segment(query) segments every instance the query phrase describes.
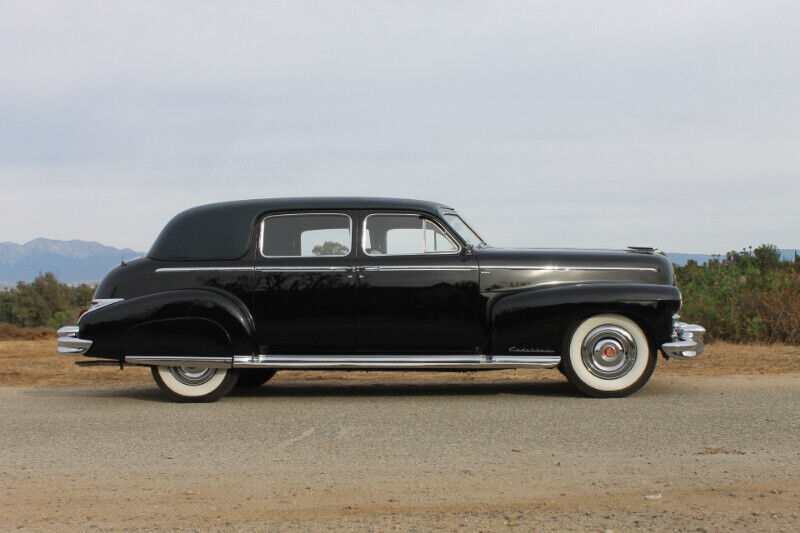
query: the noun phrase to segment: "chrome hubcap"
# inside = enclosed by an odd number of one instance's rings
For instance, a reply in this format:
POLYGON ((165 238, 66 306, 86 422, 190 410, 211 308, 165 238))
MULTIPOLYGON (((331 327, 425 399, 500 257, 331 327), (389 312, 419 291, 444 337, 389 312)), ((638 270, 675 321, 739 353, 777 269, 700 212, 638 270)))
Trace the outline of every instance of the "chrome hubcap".
POLYGON ((181 383, 187 385, 201 385, 209 381, 216 374, 216 369, 212 368, 188 367, 180 366, 182 367, 170 367, 171 374, 181 383))
POLYGON ((629 372, 635 363, 637 355, 635 342, 631 334, 619 326, 609 325, 603 325, 594 329, 584 338, 581 348, 582 359, 585 367, 594 375, 603 379, 615 379, 623 376, 629 372))

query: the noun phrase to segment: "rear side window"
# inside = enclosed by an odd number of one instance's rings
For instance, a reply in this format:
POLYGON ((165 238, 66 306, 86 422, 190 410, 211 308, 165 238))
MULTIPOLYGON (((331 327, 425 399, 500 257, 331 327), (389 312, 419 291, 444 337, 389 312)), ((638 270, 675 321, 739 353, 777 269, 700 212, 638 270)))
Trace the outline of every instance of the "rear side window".
POLYGON ((347 215, 335 213, 270 215, 262 221, 260 248, 263 256, 270 257, 306 257, 329 256, 346 256, 351 252, 352 232, 351 218, 347 215))
POLYGON ((458 252, 459 247, 445 232, 438 224, 422 216, 414 214, 372 214, 367 216, 364 222, 363 243, 364 252, 369 255, 410 255, 452 253, 458 252))

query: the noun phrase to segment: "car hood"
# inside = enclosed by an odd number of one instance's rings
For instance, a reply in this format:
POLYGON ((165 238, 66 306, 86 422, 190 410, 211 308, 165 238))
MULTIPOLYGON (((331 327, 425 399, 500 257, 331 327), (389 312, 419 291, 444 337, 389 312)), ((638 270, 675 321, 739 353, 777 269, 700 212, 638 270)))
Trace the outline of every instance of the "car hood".
POLYGON ((620 272, 631 272, 644 271, 655 273, 660 283, 673 284, 673 267, 666 257, 655 253, 632 250, 557 249, 508 249, 488 247, 481 247, 474 250, 476 254, 481 270, 502 269, 525 269, 582 270, 586 272, 601 272, 607 270, 616 270, 620 272))

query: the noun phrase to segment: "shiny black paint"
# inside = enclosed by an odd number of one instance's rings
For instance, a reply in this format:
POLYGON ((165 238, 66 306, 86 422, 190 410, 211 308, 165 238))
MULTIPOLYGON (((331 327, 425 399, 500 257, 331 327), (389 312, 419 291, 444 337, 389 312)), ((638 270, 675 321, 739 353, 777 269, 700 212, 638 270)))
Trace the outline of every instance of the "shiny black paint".
POLYGON ((671 317, 680 307, 680 296, 677 287, 651 284, 597 283, 584 283, 548 286, 502 295, 493 295, 489 300, 489 309, 491 328, 492 355, 511 354, 515 355, 534 354, 561 354, 566 336, 580 321, 593 315, 605 313, 621 314, 630 317, 642 326, 655 346, 668 341, 671 335, 672 323, 671 317))
MULTIPOLYGON (((233 208, 243 210, 247 224, 232 223, 230 238, 245 244, 245 254, 232 259, 190 259, 156 246, 157 252, 114 269, 99 285, 95 298, 125 298, 123 302, 93 311, 80 319, 80 336, 94 341, 88 356, 120 359, 126 355, 211 355, 276 353, 335 354, 357 353, 400 354, 480 353, 525 355, 561 353, 565 336, 580 318, 606 312, 622 313, 640 322, 656 345, 669 339, 672 315, 680 307, 680 295, 675 286, 671 263, 659 255, 627 251, 583 250, 505 250, 490 248, 469 249, 461 242, 462 249, 458 254, 422 256, 366 256, 359 245, 361 221, 367 213, 389 211, 416 212, 433 218, 446 228, 450 226, 439 216, 440 204, 392 199, 329 199, 258 200, 221 205, 229 214, 233 208), (349 257, 263 258, 257 250, 259 220, 268 213, 320 210, 346 212, 353 217, 353 245, 349 257), (270 266, 337 266, 355 269, 336 272, 302 272, 270 271, 270 266), (366 266, 458 266, 460 270, 417 270, 367 271, 366 266)), ((194 224, 200 216, 223 222, 225 217, 214 218, 215 206, 207 206, 168 225, 162 245, 192 232, 192 228, 215 226, 194 224)), ((226 233, 215 232, 210 240, 225 238, 226 233)), ((231 254, 233 247, 221 251, 231 254)))
MULTIPOLYGON (((366 354, 439 354, 482 353, 485 349, 485 319, 479 287, 479 275, 477 259, 474 253, 463 247, 458 253, 415 255, 367 255, 360 247, 357 262, 358 282, 356 292, 356 335, 358 352, 366 354), (375 271, 376 267, 392 267, 393 270, 375 271), (455 270, 441 270, 437 268, 452 268, 455 270)), ((387 212, 380 210, 361 210, 359 228, 363 231, 363 220, 368 214, 387 212)), ((402 212, 420 214, 411 209, 402 212)), ((442 223, 438 216, 430 218, 442 223)))
MULTIPOLYGON (((251 307, 253 317, 257 327, 260 353, 303 354, 342 354, 353 353, 355 346, 355 279, 353 269, 355 265, 354 236, 351 234, 351 250, 348 256, 294 257, 264 257, 258 249, 253 250, 255 268, 253 295, 251 307), (336 271, 292 271, 270 270, 276 268, 307 267, 337 267, 343 269, 336 271)), ((327 213, 350 215, 352 223, 356 224, 357 210, 323 209, 327 213)))
POLYGON ((121 359, 126 355, 227 355, 256 353, 255 338, 255 328, 247 306, 231 294, 212 289, 185 289, 158 292, 130 299, 86 313, 79 321, 81 334, 94 342, 86 355, 121 359))

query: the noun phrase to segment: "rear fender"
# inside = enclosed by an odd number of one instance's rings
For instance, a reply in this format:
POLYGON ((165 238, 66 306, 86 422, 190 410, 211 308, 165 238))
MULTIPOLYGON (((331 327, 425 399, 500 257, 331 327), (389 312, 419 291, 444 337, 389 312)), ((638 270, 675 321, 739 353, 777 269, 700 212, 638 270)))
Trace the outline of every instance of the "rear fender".
POLYGON ((667 285, 622 283, 584 283, 535 288, 501 296, 490 304, 489 312, 491 353, 495 355, 561 354, 566 334, 581 320, 589 316, 604 313, 615 313, 630 317, 642 326, 652 343, 656 346, 671 339, 672 327, 672 315, 678 311, 681 301, 680 292, 676 287, 667 285))
POLYGON ((221 291, 192 289, 161 292, 118 302, 87 313, 80 318, 79 325, 81 337, 93 341, 87 356, 121 359, 126 355, 176 355, 191 356, 255 354, 255 330, 252 318, 245 304, 235 297, 221 291))

